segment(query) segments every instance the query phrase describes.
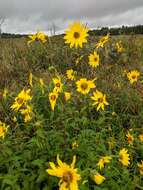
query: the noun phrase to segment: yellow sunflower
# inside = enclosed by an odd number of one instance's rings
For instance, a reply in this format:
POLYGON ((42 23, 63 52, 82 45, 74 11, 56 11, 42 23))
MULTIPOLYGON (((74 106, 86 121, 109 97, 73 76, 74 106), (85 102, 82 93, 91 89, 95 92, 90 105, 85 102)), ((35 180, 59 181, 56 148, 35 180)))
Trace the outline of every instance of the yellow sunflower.
POLYGON ((80 56, 76 58, 75 63, 78 64, 79 64, 83 57, 84 56, 80 56))
POLYGON ((128 150, 124 148, 121 150, 120 149, 119 156, 119 160, 122 164, 124 166, 128 166, 130 164, 130 160, 128 152, 127 154, 128 150))
POLYGON ((107 142, 109 147, 109 149, 113 149, 115 145, 115 141, 116 140, 112 139, 107 142))
POLYGON ((17 121, 17 119, 15 115, 12 119, 12 120, 15 124, 17 121))
POLYGON ((70 48, 74 47, 74 45, 76 49, 79 45, 82 49, 83 43, 87 43, 87 39, 86 39, 88 35, 88 31, 87 27, 82 24, 78 21, 77 21, 73 23, 65 33, 66 33, 64 37, 64 38, 66 41, 64 42, 70 44, 70 48))
POLYGON ((93 107, 95 105, 97 105, 97 111, 101 108, 103 110, 104 110, 104 106, 106 105, 110 105, 109 104, 106 100, 106 95, 101 92, 97 90, 95 91, 97 92, 94 92, 92 97, 90 98, 96 102, 93 103, 93 107))
POLYGON ((106 178, 100 174, 98 173, 96 173, 93 177, 94 182, 98 185, 99 185, 104 182, 104 181, 106 178))
POLYGON ((6 126, 6 124, 0 121, 0 138, 3 138, 3 140, 5 136, 9 127, 10 126, 6 126))
POLYGON ((96 47, 97 49, 101 47, 103 48, 105 44, 106 43, 107 43, 110 37, 110 33, 109 32, 106 36, 102 37, 96 45, 96 47))
POLYGON ((66 71, 67 77, 69 80, 75 80, 75 71, 72 69, 70 69, 66 71))
POLYGON ((130 132, 128 132, 126 136, 127 138, 128 143, 131 145, 133 144, 134 139, 133 134, 132 136, 130 132))
POLYGON ((30 95, 30 91, 32 90, 29 89, 27 90, 23 89, 18 95, 15 99, 15 101, 11 107, 11 109, 15 110, 13 111, 18 111, 21 107, 27 103, 27 101, 31 100, 32 98, 30 95))
POLYGON ((47 39, 47 35, 42 32, 38 32, 37 35, 38 40, 42 42, 43 43, 45 43, 47 41, 46 37, 47 39))
POLYGON ((109 162, 113 159, 112 158, 111 156, 105 156, 101 158, 100 157, 99 163, 98 161, 97 165, 100 169, 104 168, 105 163, 111 163, 109 162))
POLYGON ((55 87, 53 91, 60 92, 62 92, 62 89, 63 85, 61 81, 61 78, 59 77, 57 78, 53 78, 53 80, 55 87))
POLYGON ((32 120, 32 114, 33 110, 32 112, 32 107, 28 105, 27 104, 25 108, 20 110, 20 112, 24 117, 24 122, 26 123, 32 120))
POLYGON ((35 34, 27 36, 29 37, 28 45, 33 42, 35 41, 39 41, 43 43, 44 43, 48 40, 46 40, 47 36, 48 35, 46 35, 42 32, 38 32, 35 34))
POLYGON ((2 96, 4 99, 7 97, 8 93, 9 93, 7 88, 4 88, 2 96))
POLYGON ((140 75, 140 72, 136 70, 134 70, 132 71, 127 73, 127 77, 129 80, 131 84, 136 83, 140 75))
POLYGON ((76 141, 75 140, 72 144, 72 148, 73 150, 78 148, 79 146, 78 142, 76 141))
POLYGON ((94 53, 89 55, 89 65, 93 67, 97 67, 99 64, 99 56, 95 50, 94 53))
POLYGON ((86 78, 82 78, 76 82, 77 87, 77 91, 85 95, 89 93, 90 89, 95 88, 96 87, 93 81, 91 80, 87 80, 86 78))
POLYGON ((139 138, 142 143, 143 141, 143 133, 139 135, 139 138))
POLYGON ((49 93, 49 100, 51 107, 52 111, 54 111, 55 105, 58 97, 58 93, 56 92, 53 92, 49 93))
POLYGON ((27 44, 29 45, 31 43, 37 40, 37 34, 35 34, 27 36, 29 37, 29 40, 27 44))
POLYGON ((143 160, 141 160, 141 163, 138 163, 139 170, 141 175, 143 175, 143 160))
POLYGON ((76 156, 73 157, 73 160, 71 165, 66 164, 66 163, 61 161, 59 158, 59 156, 57 156, 57 160, 58 166, 56 166, 53 162, 49 162, 51 169, 48 169, 46 170, 49 175, 54 176, 61 178, 60 182, 59 183, 59 190, 79 190, 78 185, 78 181, 81 179, 80 174, 78 174, 76 167, 75 169, 76 156))
POLYGON ((120 41, 116 43, 116 48, 118 53, 120 53, 124 52, 124 47, 123 49, 122 42, 120 41))
POLYGON ((41 77, 39 80, 40 86, 42 93, 43 95, 44 93, 44 85, 45 87, 44 81, 41 77))
POLYGON ((69 92, 64 92, 66 102, 67 101, 71 99, 71 93, 69 92))

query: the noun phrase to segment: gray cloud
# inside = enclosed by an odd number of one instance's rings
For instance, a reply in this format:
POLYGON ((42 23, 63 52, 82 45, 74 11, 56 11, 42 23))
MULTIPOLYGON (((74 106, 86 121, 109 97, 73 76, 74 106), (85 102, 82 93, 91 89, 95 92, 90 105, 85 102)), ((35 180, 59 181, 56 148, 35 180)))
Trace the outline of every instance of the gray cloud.
POLYGON ((88 23, 90 27, 105 26, 109 26, 127 24, 143 24, 143 0, 83 0, 74 0, 70 1, 66 0, 0 0, 0 17, 5 17, 6 19, 5 23, 3 27, 3 31, 8 32, 34 32, 38 30, 42 30, 46 31, 49 29, 49 25, 53 23, 59 27, 56 27, 60 30, 64 29, 70 21, 78 19, 88 23))

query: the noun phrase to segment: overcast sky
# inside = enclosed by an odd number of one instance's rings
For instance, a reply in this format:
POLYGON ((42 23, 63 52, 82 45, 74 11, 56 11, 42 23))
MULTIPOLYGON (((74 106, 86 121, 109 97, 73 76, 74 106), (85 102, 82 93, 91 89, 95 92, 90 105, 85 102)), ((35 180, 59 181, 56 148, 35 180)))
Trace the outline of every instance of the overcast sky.
POLYGON ((3 32, 20 33, 27 33, 39 31, 47 31, 53 23, 57 26, 57 30, 62 30, 66 28, 72 20, 81 20, 86 23, 88 23, 88 27, 94 28, 104 26, 109 26, 130 25, 143 24, 143 0, 0 0, 0 17, 5 17, 5 22, 3 26, 3 32))

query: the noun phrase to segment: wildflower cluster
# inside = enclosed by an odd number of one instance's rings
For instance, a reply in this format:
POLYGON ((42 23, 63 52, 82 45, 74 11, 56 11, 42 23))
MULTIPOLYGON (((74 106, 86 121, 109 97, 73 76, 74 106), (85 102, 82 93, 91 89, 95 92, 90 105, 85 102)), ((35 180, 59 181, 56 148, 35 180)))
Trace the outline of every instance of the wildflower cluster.
POLYGON ((31 115, 32 111, 32 107, 29 105, 28 104, 30 100, 31 102, 32 96, 30 96, 30 91, 32 90, 28 89, 28 90, 23 89, 17 96, 15 99, 14 103, 12 104, 11 109, 15 111, 16 112, 20 112, 24 117, 24 121, 27 122, 31 120, 32 119, 31 115))

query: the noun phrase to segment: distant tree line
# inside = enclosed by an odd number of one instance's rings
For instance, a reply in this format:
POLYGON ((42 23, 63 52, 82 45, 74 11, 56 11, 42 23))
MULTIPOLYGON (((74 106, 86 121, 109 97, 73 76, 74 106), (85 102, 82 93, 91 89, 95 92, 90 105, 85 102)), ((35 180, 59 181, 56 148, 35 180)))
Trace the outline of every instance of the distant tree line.
POLYGON ((112 35, 124 35, 139 34, 143 34, 143 25, 138 25, 136 26, 125 26, 114 28, 103 27, 100 29, 96 29, 89 32, 91 36, 92 35, 107 35, 105 34, 110 33, 112 35))
MULTIPOLYGON (((110 33, 112 35, 124 35, 143 34, 143 25, 137 25, 135 26, 124 26, 115 28, 103 27, 100 29, 96 29, 89 31, 89 33, 91 36, 95 35, 99 36, 100 35, 107 35, 105 34, 110 33)), ((27 35, 23 34, 16 34, 6 33, 2 33, 1 36, 1 38, 16 38, 27 37, 27 35)))
POLYGON ((1 38, 16 38, 27 37, 29 35, 23 34, 16 34, 6 33, 2 33, 1 36, 1 38))

